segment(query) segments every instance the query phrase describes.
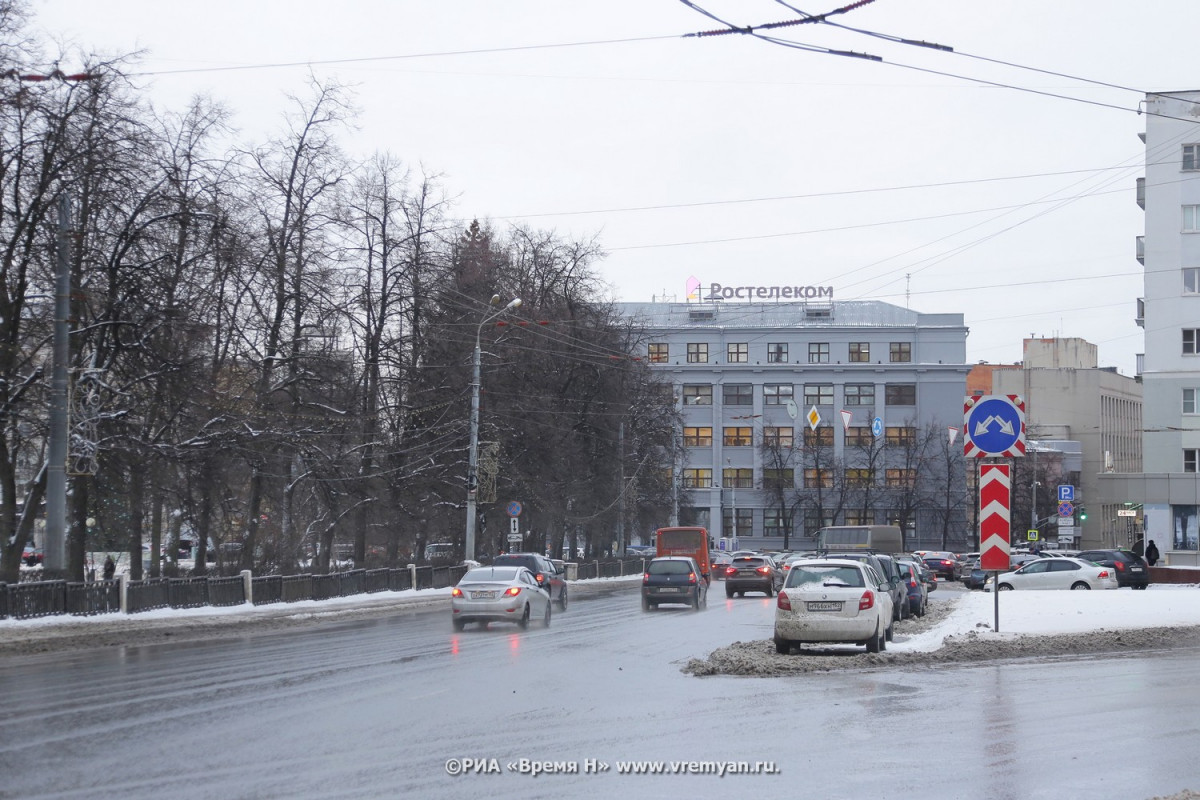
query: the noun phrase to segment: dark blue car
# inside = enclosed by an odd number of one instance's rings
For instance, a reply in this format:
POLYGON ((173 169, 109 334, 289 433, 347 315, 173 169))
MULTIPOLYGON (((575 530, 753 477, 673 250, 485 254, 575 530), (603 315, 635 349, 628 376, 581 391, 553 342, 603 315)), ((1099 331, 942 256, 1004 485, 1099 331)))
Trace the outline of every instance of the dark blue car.
POLYGON ((971 589, 983 589, 988 574, 980 568, 980 561, 976 559, 966 566, 964 566, 961 576, 961 581, 966 588, 971 589))
POLYGON ((920 575, 916 566, 911 562, 897 560, 897 566, 900 571, 900 578, 906 589, 909 614, 920 617, 924 616, 928 601, 928 590, 920 575))

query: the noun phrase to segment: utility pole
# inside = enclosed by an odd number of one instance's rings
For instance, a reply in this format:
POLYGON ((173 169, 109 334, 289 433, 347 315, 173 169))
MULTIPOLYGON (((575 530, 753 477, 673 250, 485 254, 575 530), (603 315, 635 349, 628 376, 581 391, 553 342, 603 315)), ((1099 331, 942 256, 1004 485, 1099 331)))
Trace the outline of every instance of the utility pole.
POLYGON ((68 365, 70 357, 69 332, 71 282, 70 277, 70 197, 65 191, 58 198, 58 225, 56 249, 55 296, 55 318, 53 334, 53 360, 49 420, 50 426, 48 448, 46 499, 47 514, 44 559, 46 577, 60 577, 66 572, 66 470, 68 435, 68 365))

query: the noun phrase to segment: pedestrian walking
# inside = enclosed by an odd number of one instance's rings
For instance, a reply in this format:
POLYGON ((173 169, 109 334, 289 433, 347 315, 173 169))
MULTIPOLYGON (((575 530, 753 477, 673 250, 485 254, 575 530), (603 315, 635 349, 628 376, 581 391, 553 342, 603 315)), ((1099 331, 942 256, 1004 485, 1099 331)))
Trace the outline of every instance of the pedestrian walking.
POLYGON ((111 556, 107 556, 103 568, 103 576, 105 580, 110 580, 114 578, 116 566, 111 556))
POLYGON ((1149 566, 1154 566, 1160 557, 1160 553, 1153 540, 1149 540, 1145 552, 1145 557, 1149 566))

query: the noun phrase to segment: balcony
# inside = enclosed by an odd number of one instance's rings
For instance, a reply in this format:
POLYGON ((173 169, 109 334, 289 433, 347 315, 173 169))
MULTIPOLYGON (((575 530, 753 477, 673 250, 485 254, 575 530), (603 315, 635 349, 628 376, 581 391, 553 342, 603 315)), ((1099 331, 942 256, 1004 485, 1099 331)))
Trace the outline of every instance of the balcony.
POLYGON ((1145 177, 1136 178, 1136 199, 1137 203, 1142 210, 1145 210, 1145 177))
POLYGON ((1144 241, 1145 237, 1140 235, 1136 237, 1136 258, 1143 266, 1145 262, 1145 252, 1144 241))
POLYGON ((1145 314, 1145 298, 1136 298, 1136 312, 1135 323, 1140 327, 1144 328, 1145 314))

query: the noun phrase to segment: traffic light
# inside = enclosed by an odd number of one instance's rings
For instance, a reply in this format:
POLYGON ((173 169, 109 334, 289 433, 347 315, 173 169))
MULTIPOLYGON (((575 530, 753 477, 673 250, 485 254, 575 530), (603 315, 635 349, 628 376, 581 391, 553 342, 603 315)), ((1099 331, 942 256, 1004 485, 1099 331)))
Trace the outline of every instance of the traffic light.
POLYGON ((1079 511, 1079 518, 1081 522, 1086 521, 1087 517, 1087 510, 1084 506, 1080 506, 1079 511))

